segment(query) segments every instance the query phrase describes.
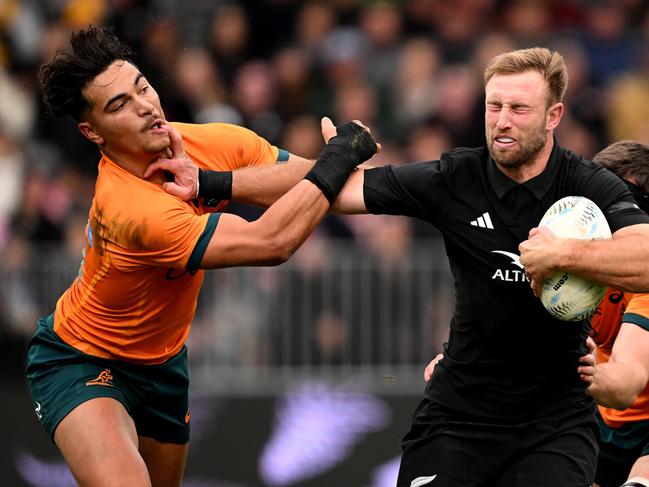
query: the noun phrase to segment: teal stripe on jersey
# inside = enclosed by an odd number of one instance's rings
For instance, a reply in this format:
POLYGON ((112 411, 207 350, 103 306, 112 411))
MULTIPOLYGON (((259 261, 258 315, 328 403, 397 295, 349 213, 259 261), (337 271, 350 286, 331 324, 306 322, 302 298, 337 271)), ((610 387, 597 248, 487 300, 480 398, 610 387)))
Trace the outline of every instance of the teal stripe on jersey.
POLYGON ((277 160, 277 163, 283 163, 288 161, 290 154, 287 150, 281 149, 279 149, 277 160))
POLYGON ((630 323, 635 324, 649 331, 649 318, 635 313, 624 313, 622 321, 624 323, 630 323))
POLYGON ((186 270, 190 272, 195 272, 199 267, 203 256, 216 228, 221 215, 221 212, 210 214, 206 226, 198 240, 187 263, 186 270))

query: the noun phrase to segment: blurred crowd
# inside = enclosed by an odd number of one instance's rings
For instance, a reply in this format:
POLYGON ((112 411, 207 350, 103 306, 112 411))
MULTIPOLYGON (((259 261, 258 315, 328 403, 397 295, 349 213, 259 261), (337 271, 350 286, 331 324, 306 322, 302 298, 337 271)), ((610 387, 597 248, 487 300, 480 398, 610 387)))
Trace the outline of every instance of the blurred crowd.
MULTIPOLYGON (((72 120, 55 120, 47 114, 38 96, 37 68, 66 46, 70 32, 92 25, 108 25, 135 50, 137 64, 159 94, 168 120, 190 122, 228 122, 247 126, 276 145, 302 156, 316 158, 323 144, 318 121, 326 114, 337 123, 358 118, 371 128, 384 150, 371 161, 375 164, 435 159, 449 147, 482 145, 484 137, 482 69, 494 54, 513 49, 540 45, 561 51, 569 68, 570 81, 566 101, 567 110, 556 136, 562 145, 589 158, 611 141, 628 138, 649 142, 649 2, 641 0, 63 0, 0 0, 0 249, 3 269, 24 265, 36 248, 42 260, 44 244, 79 258, 87 212, 93 194, 98 154, 96 147, 81 136, 72 120)), ((314 238, 355 240, 389 261, 399 258, 416 239, 436 235, 429 226, 390 217, 328 217, 314 238)), ((234 206, 234 210, 254 219, 257 210, 234 206)))

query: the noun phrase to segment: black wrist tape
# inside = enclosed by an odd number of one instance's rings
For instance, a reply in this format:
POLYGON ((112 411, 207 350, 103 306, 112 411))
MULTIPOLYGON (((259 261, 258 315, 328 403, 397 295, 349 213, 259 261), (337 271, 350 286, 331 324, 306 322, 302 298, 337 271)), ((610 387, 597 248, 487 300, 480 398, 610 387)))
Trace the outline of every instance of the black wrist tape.
POLYGON ((199 188, 198 197, 203 198, 207 201, 210 200, 230 200, 232 195, 232 171, 215 171, 199 169, 198 178, 199 188))
POLYGON ((357 165, 370 158, 377 150, 377 145, 369 132, 353 122, 346 122, 337 128, 337 135, 331 138, 321 153, 314 166, 305 177, 319 188, 331 203, 333 202, 344 185, 349 175, 357 165))

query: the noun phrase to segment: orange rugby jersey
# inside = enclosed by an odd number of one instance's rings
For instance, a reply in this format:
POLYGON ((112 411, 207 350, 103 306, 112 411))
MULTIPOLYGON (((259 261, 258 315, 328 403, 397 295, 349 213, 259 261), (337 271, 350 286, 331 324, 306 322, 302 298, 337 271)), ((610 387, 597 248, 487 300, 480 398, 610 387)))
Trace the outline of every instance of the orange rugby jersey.
MULTIPOLYGON (((649 294, 635 294, 618 291, 609 288, 605 296, 592 319, 592 325, 594 333, 594 338, 598 346, 596 354, 598 363, 609 362, 614 342, 623 323, 632 323, 649 331, 649 294)), ((614 428, 618 427, 627 422, 632 422, 649 419, 649 384, 639 395, 631 407, 623 411, 599 406, 599 411, 607 425, 614 428)))
MULTIPOLYGON (((57 303, 54 320, 54 330, 63 341, 89 355, 146 364, 162 363, 180 351, 188 335, 203 277, 203 271, 198 269, 202 256, 221 216, 165 193, 161 186, 135 176, 104 155, 100 161, 94 196, 86 229, 86 241, 79 275, 57 303)), ((241 167, 276 163, 280 151, 249 130, 228 124, 196 125, 173 123, 182 136, 186 153, 200 167, 218 170, 228 170, 241 167)))

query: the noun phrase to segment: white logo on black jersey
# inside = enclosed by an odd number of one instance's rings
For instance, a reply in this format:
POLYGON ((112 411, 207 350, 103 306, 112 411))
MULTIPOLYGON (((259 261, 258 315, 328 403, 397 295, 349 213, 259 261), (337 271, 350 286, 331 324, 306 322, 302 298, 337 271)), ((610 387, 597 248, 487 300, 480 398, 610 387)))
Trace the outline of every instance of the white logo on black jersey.
POLYGON ((521 264, 520 260, 520 256, 516 254, 509 252, 505 251, 495 250, 496 251, 492 251, 492 253, 498 253, 507 256, 512 259, 512 263, 521 269, 525 267, 521 264))
POLYGON ((519 269, 497 269, 492 276, 492 279, 500 280, 510 282, 530 282, 524 272, 524 267, 520 261, 520 256, 512 252, 497 250, 491 252, 494 253, 501 254, 511 259, 511 264, 519 269))
POLYGON ((431 483, 437 476, 438 475, 432 475, 434 476, 422 477, 418 477, 412 481, 410 487, 420 487, 427 484, 431 483))
POLYGON ((489 214, 490 213, 486 212, 481 216, 477 218, 477 219, 470 222, 471 226, 476 226, 481 228, 494 229, 494 227, 489 214))

